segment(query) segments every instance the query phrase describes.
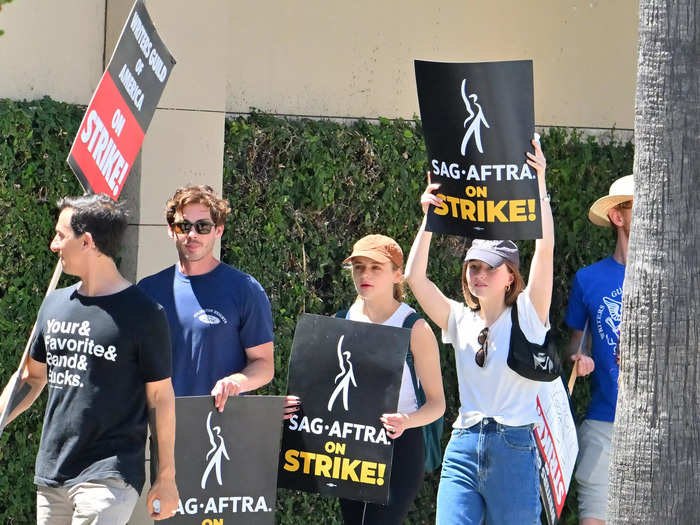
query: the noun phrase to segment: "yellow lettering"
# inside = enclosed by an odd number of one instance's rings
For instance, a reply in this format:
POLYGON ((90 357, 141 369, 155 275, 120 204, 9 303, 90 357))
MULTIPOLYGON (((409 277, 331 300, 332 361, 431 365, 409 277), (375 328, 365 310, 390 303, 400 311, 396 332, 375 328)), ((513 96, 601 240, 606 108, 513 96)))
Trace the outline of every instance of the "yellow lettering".
POLYGON ((299 452, 299 456, 304 459, 303 471, 306 475, 310 473, 310 462, 316 455, 316 454, 309 452, 301 451, 303 452, 299 452))
POLYGON ((359 479, 354 469, 362 462, 359 460, 350 461, 348 458, 343 458, 342 465, 341 475, 341 479, 344 480, 350 479, 358 483, 359 479))
POLYGON ((501 200, 503 201, 498 201, 498 205, 493 201, 487 201, 487 222, 495 222, 497 217, 500 222, 508 222, 508 218, 503 214, 502 209, 508 201, 501 200))
POLYGON ((443 201, 439 207, 434 207, 434 213, 438 215, 443 216, 447 214, 448 212, 448 207, 444 200, 447 197, 443 194, 437 194, 437 197, 443 200, 443 201))
POLYGON ((472 198, 476 197, 477 198, 487 198, 487 186, 481 186, 477 187, 473 186, 466 186, 465 191, 466 196, 472 198))
POLYGON ((368 484, 376 484, 376 471, 377 463, 367 461, 363 461, 362 463, 360 475, 360 482, 368 484))
POLYGON ((458 217, 457 206, 459 203, 459 198, 451 196, 446 196, 446 200, 451 203, 451 215, 456 218, 458 217))
POLYGON ((283 468, 288 471, 293 472, 299 470, 299 462, 297 461, 298 451, 293 449, 290 449, 285 452, 285 460, 286 462, 283 468))
POLYGON ((378 476, 376 482, 377 485, 380 486, 384 484, 384 478, 386 465, 384 464, 378 464, 378 476))
POLYGON ((470 200, 464 199, 460 199, 461 211, 461 218, 464 220, 468 219, 472 221, 475 221, 474 213, 476 208, 474 202, 470 200))
POLYGON ((477 201, 477 220, 480 222, 484 222, 485 218, 484 207, 484 201, 479 200, 481 201, 477 201))
POLYGON ((525 214, 525 208, 526 200, 510 200, 509 203, 509 217, 511 222, 523 222, 528 220, 525 214))
POLYGON ((335 453, 337 454, 344 455, 345 453, 346 444, 338 443, 331 441, 329 441, 324 444, 324 449, 327 453, 331 454, 335 453))
POLYGON ((318 476, 322 475, 326 477, 331 477, 331 471, 332 461, 330 457, 322 454, 317 454, 315 464, 314 475, 318 476))
POLYGON ((331 477, 335 479, 338 479, 340 474, 341 461, 340 457, 337 456, 333 458, 333 473, 331 477))

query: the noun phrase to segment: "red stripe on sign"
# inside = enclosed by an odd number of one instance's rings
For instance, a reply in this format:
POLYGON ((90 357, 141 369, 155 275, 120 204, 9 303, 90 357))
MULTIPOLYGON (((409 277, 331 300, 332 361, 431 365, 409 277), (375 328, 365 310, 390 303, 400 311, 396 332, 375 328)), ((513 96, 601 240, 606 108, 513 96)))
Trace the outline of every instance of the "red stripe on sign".
POLYGON ((106 70, 86 112, 71 150, 70 155, 83 173, 94 193, 106 193, 116 200, 119 196, 144 139, 145 134, 117 89, 109 73, 106 70))
POLYGON ((567 494, 566 485, 558 455, 551 432, 538 395, 537 400, 537 412, 541 419, 541 424, 536 425, 534 434, 543 460, 546 465, 550 484, 554 496, 557 513, 557 518, 561 515, 567 494))

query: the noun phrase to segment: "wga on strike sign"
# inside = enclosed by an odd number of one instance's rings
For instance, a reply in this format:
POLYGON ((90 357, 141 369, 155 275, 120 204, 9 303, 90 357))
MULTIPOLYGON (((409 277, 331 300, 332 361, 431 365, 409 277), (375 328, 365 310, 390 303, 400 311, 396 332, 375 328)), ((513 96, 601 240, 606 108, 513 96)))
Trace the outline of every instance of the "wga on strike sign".
POLYGON ((532 239, 541 237, 539 194, 535 171, 526 162, 526 151, 533 151, 532 140, 534 129, 532 61, 480 63, 446 63, 415 61, 415 69, 421 117, 429 159, 432 182, 442 184, 436 194, 444 201, 442 206, 429 208, 427 227, 429 231, 487 239, 532 239))
POLYGON ((146 132, 175 61, 159 37, 143 4, 142 0, 138 0, 134 5, 118 42, 113 55, 88 107, 69 155, 68 162, 84 188, 95 193, 105 193, 117 200, 144 139, 146 132))

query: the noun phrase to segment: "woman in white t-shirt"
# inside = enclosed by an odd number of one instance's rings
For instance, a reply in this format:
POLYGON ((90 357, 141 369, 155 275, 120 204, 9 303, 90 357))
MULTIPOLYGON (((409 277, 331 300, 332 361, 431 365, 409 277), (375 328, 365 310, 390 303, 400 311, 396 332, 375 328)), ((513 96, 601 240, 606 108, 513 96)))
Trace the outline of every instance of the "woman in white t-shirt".
MULTIPOLYGON (((426 402, 419 409, 408 365, 404 365, 398 408, 395 413, 381 415, 380 419, 394 444, 389 500, 387 506, 340 499, 344 523, 355 525, 387 525, 402 524, 423 481, 425 457, 422 426, 433 422, 444 413, 445 405, 437 341, 428 323, 422 319, 417 319, 411 330, 410 347, 414 360, 415 371, 426 395, 426 402)), ((343 263, 351 263, 353 280, 358 295, 345 317, 351 320, 401 327, 406 317, 415 311, 403 301, 403 254, 399 245, 391 238, 381 235, 367 235, 354 244, 352 253, 343 263)))
MULTIPOLYGON (((475 240, 466 255, 461 278, 465 303, 449 300, 426 275, 431 234, 425 230, 425 217, 419 230, 407 262, 406 279, 420 305, 431 319, 443 330, 443 342, 454 345, 461 407, 444 457, 438 494, 436 524, 540 524, 540 508, 536 447, 533 432, 539 383, 517 375, 506 364, 510 340, 512 304, 517 303, 519 325, 529 342, 542 344, 549 326, 548 319, 552 289, 554 234, 552 215, 545 183, 546 161, 536 137, 533 141, 535 153, 527 153, 529 165, 536 169, 541 204, 542 238, 537 240, 526 288, 519 272, 519 256, 517 246, 511 241, 475 240)), ((440 184, 429 184, 420 200, 425 214, 430 205, 441 206, 442 200, 433 193, 440 184)))

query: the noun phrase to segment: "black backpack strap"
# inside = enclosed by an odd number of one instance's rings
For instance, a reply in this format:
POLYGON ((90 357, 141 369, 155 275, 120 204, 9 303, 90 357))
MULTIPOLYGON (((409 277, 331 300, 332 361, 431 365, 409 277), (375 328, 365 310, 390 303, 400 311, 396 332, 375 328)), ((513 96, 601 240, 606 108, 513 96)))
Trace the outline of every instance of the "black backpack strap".
POLYGON ((517 300, 512 304, 511 311, 511 319, 512 323, 511 336, 511 341, 513 337, 513 331, 516 331, 522 333, 522 331, 519 325, 519 321, 517 309, 517 300))
MULTIPOLYGON (((402 326, 403 328, 412 329, 415 323, 422 318, 415 312, 411 312, 404 320, 402 326)), ((417 392, 417 381, 415 372, 414 368, 413 357, 410 347, 407 353, 406 360, 412 375, 414 386, 417 392)))
POLYGON ((422 318, 415 312, 413 312, 406 316, 401 327, 411 329, 415 323, 416 322, 422 318))
MULTIPOLYGON (((418 381, 417 375, 415 369, 413 354, 409 346, 406 356, 406 362, 410 371, 414 390, 420 408, 425 402, 424 395, 418 381)), ((401 327, 411 329, 414 325, 421 317, 415 312, 413 312, 404 318, 404 321, 401 327)))

